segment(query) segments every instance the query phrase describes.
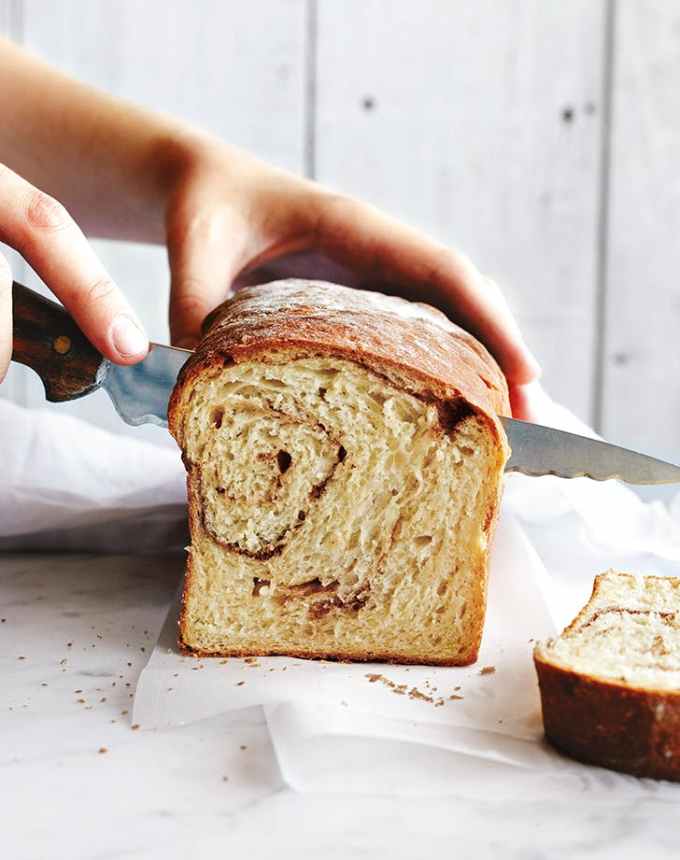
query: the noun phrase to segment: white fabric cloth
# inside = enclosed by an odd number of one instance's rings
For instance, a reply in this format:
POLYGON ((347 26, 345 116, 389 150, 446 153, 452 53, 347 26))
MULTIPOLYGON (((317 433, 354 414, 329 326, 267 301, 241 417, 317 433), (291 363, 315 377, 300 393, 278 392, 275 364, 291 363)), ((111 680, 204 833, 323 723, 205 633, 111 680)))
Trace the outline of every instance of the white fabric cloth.
POLYGON ((185 474, 178 451, 128 437, 115 435, 69 416, 65 406, 63 414, 45 410, 29 410, 0 399, 0 550, 62 550, 136 553, 178 551, 187 543, 185 500, 185 474))

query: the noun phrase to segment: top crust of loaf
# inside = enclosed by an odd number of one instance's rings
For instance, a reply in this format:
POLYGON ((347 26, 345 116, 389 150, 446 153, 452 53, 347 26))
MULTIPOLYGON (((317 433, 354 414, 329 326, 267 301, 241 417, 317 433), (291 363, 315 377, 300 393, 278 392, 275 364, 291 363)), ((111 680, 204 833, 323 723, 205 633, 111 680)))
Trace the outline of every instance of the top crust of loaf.
POLYGON ((169 427, 179 444, 184 445, 180 405, 197 377, 206 370, 223 366, 225 360, 237 363, 258 358, 275 362, 282 352, 286 358, 293 358, 297 349, 300 355, 332 355, 353 361, 388 377, 392 383, 424 399, 442 402, 461 400, 488 419, 507 454, 507 440, 497 416, 510 414, 507 384, 498 365, 485 348, 472 336, 448 320, 446 316, 431 306, 377 293, 348 288, 320 281, 289 279, 243 289, 219 307, 205 320, 205 338, 181 372, 169 404, 169 427))

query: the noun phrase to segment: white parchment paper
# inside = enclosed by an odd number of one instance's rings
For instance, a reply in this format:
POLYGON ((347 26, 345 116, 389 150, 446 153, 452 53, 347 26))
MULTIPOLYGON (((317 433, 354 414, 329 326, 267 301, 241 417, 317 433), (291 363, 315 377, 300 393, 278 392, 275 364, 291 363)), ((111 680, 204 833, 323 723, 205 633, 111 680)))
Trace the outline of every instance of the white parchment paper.
POLYGON ((264 704, 281 765, 292 783, 297 781, 291 769, 294 762, 302 763, 302 749, 307 748, 314 759, 321 737, 347 736, 404 741, 526 766, 542 763, 546 755, 537 744, 542 735, 538 696, 531 656, 532 640, 553 634, 555 628, 542 593, 546 586, 544 569, 512 515, 506 513, 500 520, 493 549, 486 628, 479 659, 474 666, 457 668, 331 663, 282 657, 241 659, 199 659, 182 655, 176 647, 178 606, 173 605, 158 643, 138 683, 134 706, 134 721, 146 728, 159 728, 199 720, 227 710, 264 704))
MULTIPOLYGON (((263 705, 284 779, 298 790, 375 792, 419 795, 490 790, 490 768, 513 768, 515 782, 538 769, 552 775, 571 773, 576 780, 597 779, 596 772, 560 757, 543 744, 538 693, 531 657, 532 639, 546 638, 569 621, 589 595, 594 575, 609 567, 676 576, 680 550, 680 502, 646 504, 620 483, 509 476, 492 558, 487 620, 480 658, 475 666, 459 669, 338 664, 280 658, 198 660, 180 655, 176 648, 177 605, 173 606, 136 691, 134 718, 145 729, 185 724, 231 709, 263 705)), ((184 472, 177 452, 125 437, 118 437, 58 413, 27 411, 0 399, 3 444, 0 448, 0 549, 93 550, 104 552, 180 552, 187 541, 184 472)), ((541 393, 537 417, 541 422, 577 432, 593 432, 541 393)), ((610 785, 636 793, 638 781, 604 772, 610 785)))

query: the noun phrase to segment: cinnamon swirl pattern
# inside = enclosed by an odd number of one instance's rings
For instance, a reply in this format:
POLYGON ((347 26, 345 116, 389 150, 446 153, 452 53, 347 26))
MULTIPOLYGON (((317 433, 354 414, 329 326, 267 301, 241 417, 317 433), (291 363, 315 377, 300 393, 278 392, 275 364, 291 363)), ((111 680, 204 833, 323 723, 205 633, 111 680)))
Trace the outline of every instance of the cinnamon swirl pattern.
MULTIPOLYGON (((343 659, 459 664, 474 661, 483 628, 488 547, 507 450, 494 419, 457 389, 439 397, 431 385, 377 357, 318 342, 301 343, 291 289, 306 299, 305 314, 323 315, 323 306, 296 281, 247 290, 258 301, 263 290, 286 295, 286 306, 272 313, 277 339, 260 331, 254 344, 242 335, 248 295, 231 300, 242 305, 237 327, 213 329, 179 381, 170 410, 170 428, 180 443, 187 468, 192 545, 190 549, 180 633, 183 648, 202 655, 286 654, 343 659), (281 343, 281 313, 290 320, 291 337, 281 343)), ((356 292, 328 286, 334 291, 334 325, 338 325, 338 296, 348 302, 356 292)), ((343 314, 356 325, 356 310, 351 305, 343 314)), ((418 325, 410 334, 423 337, 418 325)))

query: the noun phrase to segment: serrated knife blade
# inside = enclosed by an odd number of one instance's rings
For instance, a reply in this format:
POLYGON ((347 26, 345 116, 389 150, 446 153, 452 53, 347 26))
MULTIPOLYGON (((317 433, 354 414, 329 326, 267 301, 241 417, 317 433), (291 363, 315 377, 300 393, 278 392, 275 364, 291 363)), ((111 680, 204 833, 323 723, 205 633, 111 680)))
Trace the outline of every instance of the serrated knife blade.
MULTIPOLYGON (((121 418, 134 427, 148 422, 166 428, 168 403, 180 371, 192 352, 152 342, 146 358, 134 365, 118 366, 104 358, 85 336, 63 307, 14 281, 12 285, 13 327, 12 359, 33 369, 43 382, 47 399, 53 402, 63 402, 86 396, 102 387, 106 390, 121 418)), ((552 475, 568 478, 584 476, 597 480, 617 479, 633 484, 655 484, 680 483, 680 467, 603 441, 511 418, 501 417, 512 451, 506 470, 531 476, 552 475)))
POLYGON ((606 442, 576 434, 502 416, 501 421, 506 431, 512 454, 506 466, 506 472, 518 472, 531 476, 553 475, 565 478, 587 477, 598 481, 617 479, 630 484, 649 485, 657 484, 680 483, 680 466, 676 465, 621 447, 606 442))

